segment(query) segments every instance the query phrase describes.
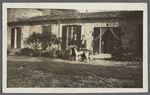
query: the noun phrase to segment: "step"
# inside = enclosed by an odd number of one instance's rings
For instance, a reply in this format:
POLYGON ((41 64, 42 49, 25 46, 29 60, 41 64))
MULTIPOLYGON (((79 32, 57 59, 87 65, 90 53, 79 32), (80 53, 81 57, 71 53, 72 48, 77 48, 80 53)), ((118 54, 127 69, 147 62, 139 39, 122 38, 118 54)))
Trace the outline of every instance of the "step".
POLYGON ((111 54, 98 54, 94 55, 91 55, 92 58, 97 58, 95 59, 100 58, 100 59, 111 58, 112 57, 111 54))

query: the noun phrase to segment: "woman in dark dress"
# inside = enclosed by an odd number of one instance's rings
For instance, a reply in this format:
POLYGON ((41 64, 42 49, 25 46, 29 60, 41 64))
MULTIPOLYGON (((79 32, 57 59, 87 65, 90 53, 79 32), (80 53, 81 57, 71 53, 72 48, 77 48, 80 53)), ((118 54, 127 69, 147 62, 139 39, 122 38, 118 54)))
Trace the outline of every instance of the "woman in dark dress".
POLYGON ((80 45, 80 49, 84 51, 85 49, 86 51, 86 42, 85 35, 82 35, 82 39, 80 45))
POLYGON ((83 62, 86 57, 88 59, 86 46, 86 42, 85 35, 82 35, 82 39, 80 45, 80 50, 83 51, 83 54, 81 55, 82 59, 83 62))

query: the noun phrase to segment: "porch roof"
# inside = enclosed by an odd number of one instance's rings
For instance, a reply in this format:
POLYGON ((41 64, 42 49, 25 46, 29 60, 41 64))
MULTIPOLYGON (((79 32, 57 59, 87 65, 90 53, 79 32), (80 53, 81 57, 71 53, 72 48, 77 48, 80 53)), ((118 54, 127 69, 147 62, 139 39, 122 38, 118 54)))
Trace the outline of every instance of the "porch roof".
MULTIPOLYGON (((33 17, 26 19, 18 19, 18 20, 13 22, 13 23, 16 22, 30 22, 43 21, 47 21, 62 20, 77 19, 93 19, 108 18, 116 18, 131 17, 142 17, 143 13, 142 15, 142 11, 115 11, 113 12, 102 12, 86 13, 73 14, 61 15, 55 15, 39 16, 33 17)), ((7 22, 10 23, 12 22, 7 22)))

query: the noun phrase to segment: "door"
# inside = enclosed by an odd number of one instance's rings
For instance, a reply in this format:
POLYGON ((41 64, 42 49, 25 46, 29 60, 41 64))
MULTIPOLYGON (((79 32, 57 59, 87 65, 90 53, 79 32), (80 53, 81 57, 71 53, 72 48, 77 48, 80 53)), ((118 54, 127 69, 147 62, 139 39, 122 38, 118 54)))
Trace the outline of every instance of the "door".
POLYGON ((77 41, 78 41, 77 45, 78 49, 79 49, 81 41, 81 26, 77 26, 77 29, 75 30, 77 35, 77 41))
POLYGON ((61 46, 62 50, 66 50, 66 46, 67 36, 67 26, 63 26, 62 29, 62 45, 61 46))
POLYGON ((15 36, 15 28, 12 28, 11 31, 11 47, 14 48, 15 36))
MULTIPOLYGON (((93 48, 93 54, 99 54, 99 47, 100 43, 99 45, 100 39, 99 37, 98 39, 94 41, 93 48)), ((94 27, 94 37, 92 38, 96 39, 100 34, 100 27, 94 27)))
POLYGON ((17 48, 21 48, 21 27, 18 27, 17 30, 17 48))
POLYGON ((102 45, 103 49, 102 52, 105 53, 111 53, 113 48, 113 45, 114 37, 111 31, 109 30, 111 29, 107 29, 103 36, 102 37, 102 43, 103 41, 102 45))
POLYGON ((117 38, 121 39, 120 38, 120 33, 121 35, 120 31, 121 33, 121 28, 119 27, 113 27, 112 30, 109 29, 109 27, 103 35, 101 41, 102 41, 101 44, 102 50, 101 51, 102 53, 111 54, 113 52, 113 48, 116 47, 118 48, 120 44, 120 42, 117 38))

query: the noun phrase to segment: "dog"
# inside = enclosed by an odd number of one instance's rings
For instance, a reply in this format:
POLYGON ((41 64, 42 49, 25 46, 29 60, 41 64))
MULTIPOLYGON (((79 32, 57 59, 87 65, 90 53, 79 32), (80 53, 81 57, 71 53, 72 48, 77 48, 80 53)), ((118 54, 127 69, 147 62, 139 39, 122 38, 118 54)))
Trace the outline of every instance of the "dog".
POLYGON ((92 51, 87 49, 78 51, 77 48, 77 46, 73 45, 72 47, 71 45, 72 56, 72 60, 77 61, 78 61, 79 56, 83 57, 82 58, 82 61, 84 61, 84 58, 85 60, 86 58, 88 63, 90 58, 91 61, 93 61, 92 56, 91 58, 92 51))

